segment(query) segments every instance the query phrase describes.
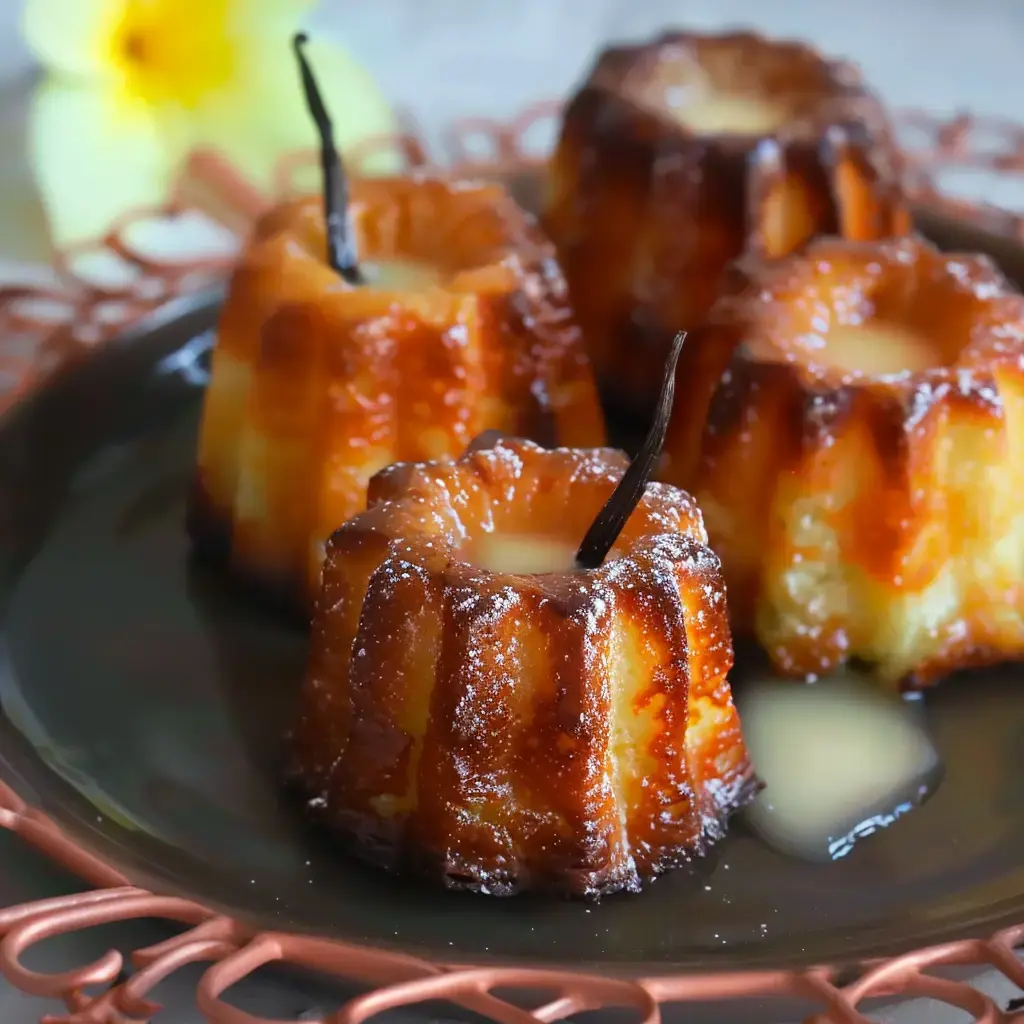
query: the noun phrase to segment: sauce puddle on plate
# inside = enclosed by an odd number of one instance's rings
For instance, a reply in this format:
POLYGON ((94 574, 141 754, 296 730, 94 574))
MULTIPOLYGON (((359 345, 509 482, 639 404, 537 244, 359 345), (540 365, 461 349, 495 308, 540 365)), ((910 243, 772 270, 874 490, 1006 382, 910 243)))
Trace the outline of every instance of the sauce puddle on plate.
POLYGON ((809 684, 770 680, 748 682, 737 702, 754 768, 766 787, 745 813, 748 825, 769 845, 784 853, 815 861, 836 860, 848 854, 857 841, 889 825, 918 806, 937 788, 942 772, 941 760, 923 725, 922 701, 885 693, 847 673, 809 684))

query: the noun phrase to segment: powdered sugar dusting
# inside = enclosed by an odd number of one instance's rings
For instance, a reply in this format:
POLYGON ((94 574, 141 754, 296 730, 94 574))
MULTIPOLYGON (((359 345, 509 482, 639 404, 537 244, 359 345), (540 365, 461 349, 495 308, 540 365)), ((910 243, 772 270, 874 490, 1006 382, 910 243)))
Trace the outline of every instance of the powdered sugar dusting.
MULTIPOLYGON (((383 542, 351 640, 349 677, 380 688, 371 728, 354 728, 342 769, 316 809, 323 817, 356 826, 359 836, 385 836, 438 866, 447 883, 503 894, 555 873, 560 886, 588 894, 640 887, 641 879, 705 851, 731 807, 746 798, 747 761, 724 679, 732 658, 719 560, 705 544, 701 516, 690 496, 665 484, 650 485, 613 557, 595 570, 530 574, 490 571, 465 558, 464 541, 507 521, 510 513, 558 524, 587 514, 580 501, 598 505, 623 473, 627 459, 612 450, 545 450, 521 441, 502 442, 452 463, 415 466, 404 472, 389 499, 352 521, 350 537, 330 548, 329 573, 366 572, 361 537, 383 542), (380 789, 410 777, 409 793, 380 789), (428 693, 406 692, 421 676, 428 693), (410 749, 417 751, 414 774, 407 768, 410 749)), ((342 601, 319 617, 314 635, 337 647, 353 618, 342 601)), ((332 679, 321 666, 320 683, 344 693, 346 679, 332 679)), ((333 724, 324 720, 325 743, 330 746, 333 724)))

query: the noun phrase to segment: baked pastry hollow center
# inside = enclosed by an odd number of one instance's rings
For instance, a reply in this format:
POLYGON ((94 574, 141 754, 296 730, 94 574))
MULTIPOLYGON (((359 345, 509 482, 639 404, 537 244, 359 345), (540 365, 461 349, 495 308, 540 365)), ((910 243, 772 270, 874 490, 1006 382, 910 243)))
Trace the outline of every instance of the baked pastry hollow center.
MULTIPOLYGON (((501 187, 475 184, 457 188, 437 178, 412 178, 406 179, 364 179, 355 181, 349 212, 359 269, 366 282, 354 287, 390 293, 413 293, 440 288, 458 293, 508 291, 515 283, 517 271, 509 261, 512 253, 525 263, 544 252, 545 242, 528 228, 530 223, 501 187)), ((262 222, 259 236, 265 238, 284 230, 301 250, 324 265, 325 228, 319 207, 296 200, 262 222)))
POLYGON ((537 575, 572 572, 576 569, 576 546, 563 538, 537 533, 523 533, 502 530, 482 535, 470 541, 462 552, 463 557, 472 564, 489 572, 501 574, 537 575))
POLYGON ((830 368, 852 376, 880 376, 911 372, 920 372, 945 364, 942 354, 932 340, 914 328, 881 318, 872 317, 859 324, 836 324, 821 336, 822 345, 817 351, 817 358, 830 368))
POLYGON ((435 263, 422 259, 383 256, 375 259, 367 259, 361 262, 360 267, 368 286, 386 290, 413 291, 428 288, 439 284, 444 276, 440 267, 435 263))
POLYGON ((665 97, 665 110, 682 125, 697 134, 728 134, 757 135, 768 134, 778 129, 790 119, 791 113, 790 105, 783 101, 766 96, 719 90, 712 86, 692 88, 675 87, 667 91, 665 97))
POLYGON ((843 288, 816 301, 813 292, 806 293, 799 312, 787 324, 773 326, 747 342, 747 349, 758 359, 800 363, 816 374, 835 376, 845 380, 916 374, 955 365, 971 333, 964 327, 974 306, 974 298, 955 289, 938 288, 895 276, 874 295, 843 288))
POLYGON ((750 37, 697 37, 685 44, 667 48, 650 74, 626 83, 625 89, 635 100, 666 115, 697 135, 771 135, 792 121, 814 113, 822 103, 834 97, 840 89, 827 62, 810 51, 788 44, 750 37))

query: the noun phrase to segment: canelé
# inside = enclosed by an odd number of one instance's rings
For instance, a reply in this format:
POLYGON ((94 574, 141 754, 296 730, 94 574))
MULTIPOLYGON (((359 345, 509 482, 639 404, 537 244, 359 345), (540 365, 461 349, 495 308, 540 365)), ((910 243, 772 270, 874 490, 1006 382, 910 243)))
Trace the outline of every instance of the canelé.
POLYGON ((716 296, 724 267, 744 251, 785 254, 819 233, 861 240, 904 234, 911 228, 903 190, 903 162, 886 112, 852 65, 826 59, 802 43, 770 40, 750 32, 722 35, 670 32, 648 43, 605 50, 566 109, 552 164, 543 223, 555 243, 598 378, 608 400, 623 411, 644 416, 653 405, 668 344, 677 329, 695 329, 716 296))
POLYGON ((219 325, 202 420, 189 527, 196 544, 266 594, 305 612, 319 581, 324 541, 337 526, 364 507, 367 481, 381 468, 396 461, 456 457, 480 430, 499 429, 547 444, 603 444, 604 425, 589 364, 550 242, 500 187, 422 177, 356 180, 351 184, 349 214, 366 285, 350 285, 326 263, 324 221, 320 199, 296 200, 273 210, 259 223, 233 274, 219 325))
POLYGON ((818 676, 848 659, 863 663, 888 687, 923 685, 963 666, 1019 657, 1024 648, 1024 300, 985 257, 944 254, 923 239, 876 243, 822 239, 780 261, 744 260, 704 326, 688 338, 677 377, 680 393, 667 439, 664 478, 693 492, 704 513, 712 546, 722 559, 735 634, 755 634, 780 672, 802 677, 818 676))
POLYGON ((391 466, 370 481, 368 508, 335 531, 328 544, 300 718, 290 740, 289 777, 304 795, 310 812, 372 862, 425 874, 446 886, 503 895, 531 888, 587 896, 640 887, 641 881, 703 852, 723 833, 728 814, 756 791, 727 678, 733 654, 718 560, 706 545, 700 511, 689 496, 666 484, 650 484, 605 561, 597 569, 576 569, 575 548, 622 475, 628 460, 613 450, 546 450, 522 440, 498 440, 453 462, 391 466))

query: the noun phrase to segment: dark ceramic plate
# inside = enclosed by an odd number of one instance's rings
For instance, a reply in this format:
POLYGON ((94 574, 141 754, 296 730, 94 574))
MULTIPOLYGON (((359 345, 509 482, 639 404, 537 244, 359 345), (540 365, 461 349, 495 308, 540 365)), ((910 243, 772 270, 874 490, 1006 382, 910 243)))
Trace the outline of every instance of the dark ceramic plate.
MULTIPOLYGON (((656 971, 697 966, 709 970, 847 960, 983 931, 1024 916, 1024 773, 1024 693, 1014 668, 952 680, 927 696, 925 709, 946 764, 945 780, 931 801, 836 864, 810 865, 772 852, 738 827, 706 864, 665 877, 640 896, 617 895, 597 905, 450 894, 384 875, 348 860, 303 826, 279 791, 274 764, 304 663, 305 638, 190 563, 182 522, 216 295, 165 315, 69 372, 0 422, 0 585, 4 662, 0 685, 0 773, 74 835, 144 887, 186 895, 271 929, 308 931, 460 961, 488 958, 656 971)), ((933 226, 941 241, 976 246, 977 240, 933 226)), ((1020 278, 1024 256, 1007 247, 1003 263, 1020 278)))

